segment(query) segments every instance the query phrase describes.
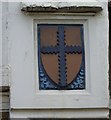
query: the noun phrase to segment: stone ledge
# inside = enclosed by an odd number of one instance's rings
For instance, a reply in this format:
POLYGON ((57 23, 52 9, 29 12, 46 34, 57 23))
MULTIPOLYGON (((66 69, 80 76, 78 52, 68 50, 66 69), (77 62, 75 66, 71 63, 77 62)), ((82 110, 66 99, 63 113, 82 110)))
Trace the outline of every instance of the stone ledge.
POLYGON ((80 119, 87 118, 87 120, 90 118, 97 119, 95 118, 101 119, 99 118, 103 118, 107 120, 109 117, 109 109, 102 108, 98 109, 97 108, 93 109, 66 109, 68 110, 60 109, 48 109, 50 110, 46 109, 43 110, 39 109, 22 109, 24 108, 20 109, 21 108, 17 109, 11 108, 10 113, 11 117, 14 118, 18 118, 18 116, 21 118, 28 118, 33 119, 35 118, 42 119, 40 118, 44 119, 42 118, 47 119, 45 118, 50 119, 74 119, 74 118, 78 119, 78 118, 80 119))

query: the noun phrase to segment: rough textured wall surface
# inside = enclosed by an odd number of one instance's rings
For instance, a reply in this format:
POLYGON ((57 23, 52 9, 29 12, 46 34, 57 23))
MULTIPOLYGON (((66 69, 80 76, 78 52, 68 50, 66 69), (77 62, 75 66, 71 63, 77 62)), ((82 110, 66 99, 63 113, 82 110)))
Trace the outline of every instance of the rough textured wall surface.
POLYGON ((5 120, 9 118, 10 101, 10 97, 9 95, 10 93, 9 88, 10 90, 9 85, 9 73, 10 69, 9 71, 8 58, 8 44, 9 46, 8 37, 8 4, 6 2, 2 3, 4 2, 0 2, 0 6, 1 18, 0 20, 2 20, 0 25, 2 32, 0 37, 2 38, 0 39, 2 44, 0 44, 1 45, 3 46, 1 47, 0 48, 2 48, 2 50, 0 49, 1 54, 1 58, 0 60, 2 61, 2 65, 0 65, 0 76, 2 76, 0 80, 0 100, 1 104, 0 102, 1 107, 0 112, 1 113, 0 116, 1 114, 0 118, 2 117, 3 120, 5 119, 5 120))

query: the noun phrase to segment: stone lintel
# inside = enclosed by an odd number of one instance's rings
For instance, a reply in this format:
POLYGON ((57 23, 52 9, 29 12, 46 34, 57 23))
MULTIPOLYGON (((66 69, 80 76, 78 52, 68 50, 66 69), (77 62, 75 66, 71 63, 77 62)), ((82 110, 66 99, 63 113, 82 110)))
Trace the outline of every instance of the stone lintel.
POLYGON ((101 11, 102 11, 102 7, 98 6, 77 6, 63 7, 58 8, 49 6, 49 7, 35 6, 25 6, 27 7, 23 7, 21 10, 21 11, 26 12, 32 12, 36 13, 34 12, 40 13, 38 12, 43 13, 48 13, 46 12, 55 13, 97 13, 101 11))

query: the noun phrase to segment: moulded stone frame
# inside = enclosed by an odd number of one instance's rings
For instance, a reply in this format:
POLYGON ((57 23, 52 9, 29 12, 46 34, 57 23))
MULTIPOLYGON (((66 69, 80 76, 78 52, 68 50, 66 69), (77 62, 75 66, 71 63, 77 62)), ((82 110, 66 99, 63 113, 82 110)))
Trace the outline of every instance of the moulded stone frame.
MULTIPOLYGON (((36 65, 35 69, 37 70, 34 70, 38 72, 38 66, 37 68, 38 64, 38 43, 37 28, 37 24, 48 24, 46 23, 51 24, 83 24, 84 34, 85 34, 84 36, 84 40, 85 38, 87 42, 88 40, 88 22, 87 18, 81 19, 83 18, 79 19, 81 18, 73 18, 73 19, 71 18, 65 19, 65 17, 63 17, 56 15, 60 18, 57 19, 50 16, 49 15, 50 19, 49 20, 48 16, 45 18, 43 17, 39 19, 34 19, 35 35, 35 46, 36 44, 35 49, 35 65, 36 63, 35 67, 36 65)), ((89 95, 90 93, 90 79, 89 81, 90 77, 89 79, 90 72, 88 71, 86 71, 86 75, 87 73, 85 80, 86 80, 85 83, 86 81, 85 85, 86 83, 85 87, 86 86, 85 90, 68 90, 70 91, 66 90, 46 90, 48 91, 44 90, 39 90, 39 77, 38 77, 39 75, 35 73, 36 79, 37 80, 36 85, 36 90, 37 94, 36 95, 42 94, 47 95, 60 95, 58 94, 62 95, 77 94, 84 94, 89 95)), ((88 69, 90 60, 89 60, 86 62, 86 69, 88 69)), ((85 49, 85 53, 86 51, 86 50, 88 47, 88 44, 84 43, 84 46, 87 46, 86 48, 84 47, 85 49)), ((86 52, 85 59, 88 59, 86 58, 90 59, 88 57, 88 55, 86 52)))

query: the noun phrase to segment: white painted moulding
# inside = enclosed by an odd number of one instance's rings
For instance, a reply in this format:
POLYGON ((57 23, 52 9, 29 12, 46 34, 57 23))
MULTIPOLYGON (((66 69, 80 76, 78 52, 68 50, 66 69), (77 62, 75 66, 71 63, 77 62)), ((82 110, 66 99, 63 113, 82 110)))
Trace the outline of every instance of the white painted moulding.
POLYGON ((95 1, 93 4, 89 3, 89 5, 87 2, 83 3, 82 1, 82 3, 76 2, 45 2, 43 3, 39 2, 35 2, 31 3, 27 2, 28 3, 22 3, 21 11, 26 12, 52 12, 57 13, 55 12, 60 13, 64 13, 62 12, 69 13, 96 13, 102 11, 102 6, 99 4, 95 4, 95 1))

